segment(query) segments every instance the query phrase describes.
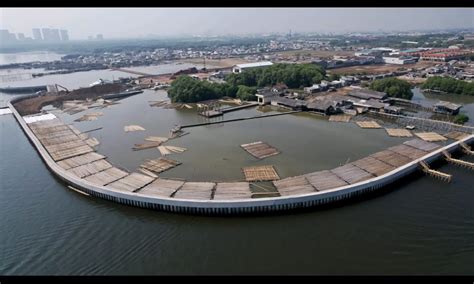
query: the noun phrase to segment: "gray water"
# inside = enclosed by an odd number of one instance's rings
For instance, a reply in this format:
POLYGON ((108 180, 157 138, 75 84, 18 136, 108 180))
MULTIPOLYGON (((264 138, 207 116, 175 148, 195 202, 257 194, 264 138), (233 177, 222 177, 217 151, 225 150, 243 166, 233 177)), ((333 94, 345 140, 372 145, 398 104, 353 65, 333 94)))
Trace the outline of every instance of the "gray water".
MULTIPOLYGON (((262 217, 204 217, 180 215, 129 207, 98 199, 87 197, 70 190, 50 173, 22 131, 12 115, 0 116, 0 275, 32 274, 109 274, 415 274, 472 274, 474 258, 474 195, 472 170, 442 164, 439 170, 454 175, 450 184, 418 174, 393 187, 384 194, 336 207, 262 217)), ((388 137, 383 130, 372 129, 362 130, 352 123, 332 123, 313 115, 286 115, 277 117, 188 129, 190 134, 174 140, 168 144, 189 148, 185 153, 169 156, 184 163, 162 175, 193 180, 215 179, 222 180, 241 179, 240 166, 273 163, 282 177, 335 167, 406 140, 388 137), (281 150, 281 154, 258 162, 240 148, 239 144, 263 140, 281 150)), ((94 109, 71 116, 58 111, 53 111, 68 123, 88 112, 100 111, 105 113, 97 121, 74 123, 80 129, 104 128, 90 134, 102 142, 97 151, 107 155, 112 163, 133 170, 146 158, 156 158, 161 156, 156 149, 131 151, 132 144, 142 142, 145 136, 165 136, 176 123, 193 123, 203 121, 194 110, 177 110, 148 107, 148 101, 165 99, 165 92, 146 91, 142 94, 122 100, 120 104, 101 110, 94 109), (138 124, 146 128, 145 132, 124 133, 123 125, 138 124)), ((277 110, 253 108, 226 114, 225 119, 272 112, 277 110)), ((462 156, 463 160, 474 161, 474 157, 462 156)))
POLYGON ((32 52, 7 53, 0 53, 0 65, 4 65, 17 63, 38 62, 36 61, 43 62, 47 62, 52 61, 59 60, 65 55, 52 52, 42 51, 34 51, 32 52))

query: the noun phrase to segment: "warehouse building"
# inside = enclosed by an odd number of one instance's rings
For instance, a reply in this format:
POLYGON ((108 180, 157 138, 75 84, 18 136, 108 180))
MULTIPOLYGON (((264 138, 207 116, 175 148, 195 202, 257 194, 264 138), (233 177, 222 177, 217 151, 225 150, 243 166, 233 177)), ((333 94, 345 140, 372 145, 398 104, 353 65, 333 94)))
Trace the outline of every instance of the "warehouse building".
POLYGON ((262 62, 258 62, 242 64, 233 65, 232 72, 237 74, 249 69, 257 68, 266 67, 273 65, 273 63, 268 61, 264 61, 262 62))

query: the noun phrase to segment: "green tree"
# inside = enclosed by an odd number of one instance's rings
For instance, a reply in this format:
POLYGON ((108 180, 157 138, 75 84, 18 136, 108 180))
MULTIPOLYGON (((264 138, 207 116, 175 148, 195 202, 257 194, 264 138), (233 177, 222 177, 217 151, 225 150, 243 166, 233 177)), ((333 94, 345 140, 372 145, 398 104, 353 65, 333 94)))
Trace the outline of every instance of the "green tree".
POLYGON ((369 85, 369 88, 376 91, 385 92, 391 97, 401 98, 410 100, 413 95, 410 84, 402 80, 395 78, 383 78, 385 79, 376 80, 369 85))
POLYGON ((428 78, 422 86, 423 89, 428 89, 441 91, 449 93, 453 93, 458 94, 474 96, 474 83, 455 79, 453 78, 436 76, 428 78))
POLYGON ((238 85, 238 90, 236 96, 238 98, 242 100, 243 101, 254 101, 257 99, 255 95, 257 91, 257 88, 253 87, 243 86, 245 85, 240 85, 239 87, 238 85))
POLYGON ((467 115, 463 114, 458 114, 454 119, 454 123, 463 125, 465 123, 468 121, 469 121, 469 117, 467 115))
POLYGON ((290 88, 298 88, 313 85, 311 84, 319 83, 325 76, 325 71, 321 66, 314 64, 282 64, 280 63, 267 67, 247 70, 238 74, 231 74, 226 77, 226 82, 233 86, 239 86, 239 85, 264 87, 274 85, 278 83, 284 83, 290 88))

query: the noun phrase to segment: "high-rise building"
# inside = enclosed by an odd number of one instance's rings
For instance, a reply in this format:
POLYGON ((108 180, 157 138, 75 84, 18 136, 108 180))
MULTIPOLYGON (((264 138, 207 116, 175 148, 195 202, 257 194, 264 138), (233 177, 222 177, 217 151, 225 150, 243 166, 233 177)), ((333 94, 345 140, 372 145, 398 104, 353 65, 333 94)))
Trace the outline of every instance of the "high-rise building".
POLYGON ((68 31, 66 30, 60 30, 61 40, 63 41, 67 41, 69 40, 68 31))
POLYGON ((7 30, 5 29, 1 29, 0 32, 0 43, 2 43, 7 44, 12 43, 16 41, 16 37, 15 34, 11 33, 7 30))
POLYGON ((51 29, 51 34, 52 40, 53 42, 57 42, 61 41, 61 39, 59 29, 51 29))
POLYGON ((18 40, 22 40, 21 41, 25 40, 25 37, 23 33, 18 33, 17 36, 18 40))
POLYGON ((99 40, 103 40, 104 39, 102 34, 97 34, 96 39, 99 40))
POLYGON ((32 28, 33 38, 34 40, 39 41, 43 40, 43 39, 40 29, 36 28, 34 28, 33 30, 32 28))
POLYGON ((52 31, 48 28, 42 28, 42 32, 43 40, 46 41, 52 41, 51 32, 52 31))

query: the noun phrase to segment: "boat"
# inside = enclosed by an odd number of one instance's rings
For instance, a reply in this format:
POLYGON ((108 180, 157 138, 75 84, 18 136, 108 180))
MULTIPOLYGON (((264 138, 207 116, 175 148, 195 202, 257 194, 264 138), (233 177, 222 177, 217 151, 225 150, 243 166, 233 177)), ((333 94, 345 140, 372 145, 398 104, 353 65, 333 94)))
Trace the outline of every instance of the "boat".
POLYGON ((140 90, 126 90, 126 91, 119 93, 114 94, 110 94, 102 96, 103 99, 112 99, 123 98, 131 96, 142 93, 144 92, 140 90))

